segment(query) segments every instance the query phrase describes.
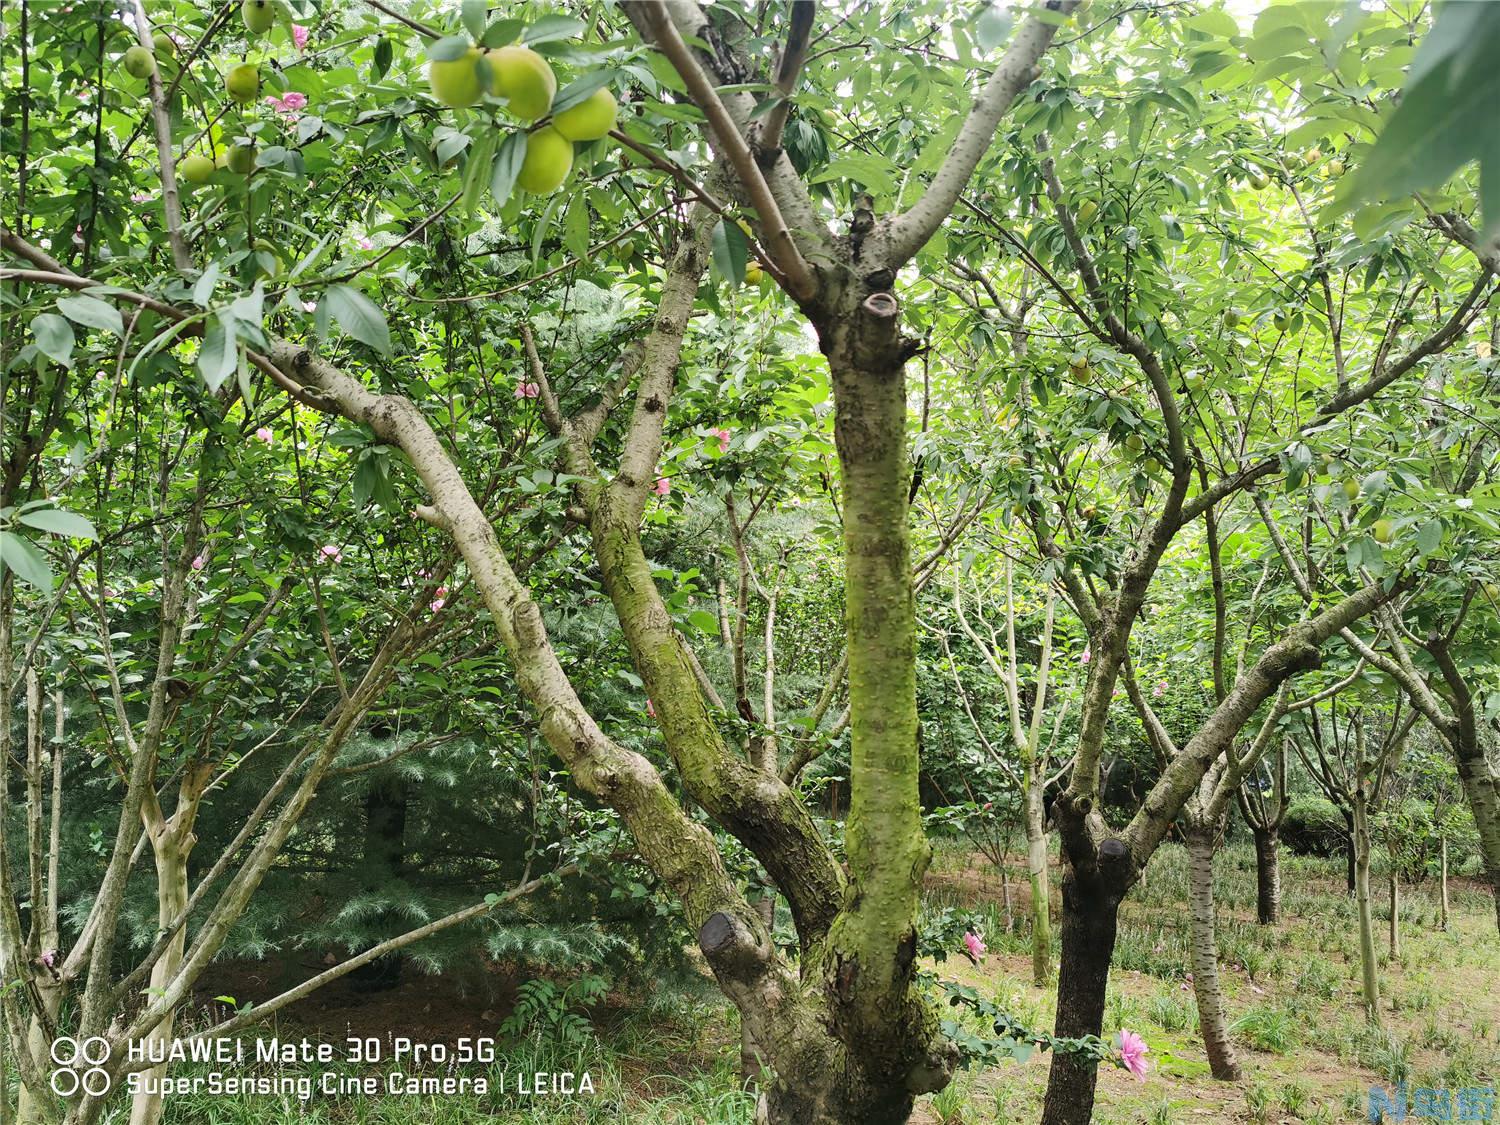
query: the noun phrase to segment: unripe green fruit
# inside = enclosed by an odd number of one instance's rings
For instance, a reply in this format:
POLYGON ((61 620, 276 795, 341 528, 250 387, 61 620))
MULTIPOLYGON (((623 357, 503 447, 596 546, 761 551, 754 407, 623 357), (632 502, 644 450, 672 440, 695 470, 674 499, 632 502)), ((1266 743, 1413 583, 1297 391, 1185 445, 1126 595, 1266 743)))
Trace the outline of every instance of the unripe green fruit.
POLYGON ((1140 436, 1136 434, 1131 434, 1126 439, 1124 443, 1126 450, 1134 455, 1142 451, 1143 446, 1143 442, 1140 436))
POLYGON ((506 99, 511 113, 522 120, 531 121, 545 116, 550 110, 557 88, 556 78, 550 66, 543 57, 528 47, 510 46, 489 50, 485 55, 490 65, 494 93, 506 99))
POLYGON ((1500 583, 1489 582, 1484 585, 1485 593, 1492 602, 1500 603, 1500 583))
POLYGON ((241 175, 248 175, 254 170, 257 151, 255 145, 234 145, 228 150, 226 158, 226 167, 231 171, 241 175))
POLYGON ((269 30, 275 22, 276 12, 271 0, 243 0, 241 12, 244 23, 248 31, 253 34, 261 34, 269 30))
POLYGON ((1387 544, 1392 541, 1394 532, 1392 522, 1388 519, 1381 518, 1375 521, 1372 527, 1372 533, 1377 542, 1387 544))
POLYGON ((166 32, 158 32, 153 35, 153 47, 158 58, 174 57, 176 53, 176 43, 166 32))
POLYGON ((433 60, 429 65, 428 75, 433 97, 444 105, 455 108, 470 106, 479 100, 481 85, 477 65, 481 53, 478 47, 472 47, 457 59, 444 61, 433 60))
POLYGON ((1269 178, 1258 171, 1252 171, 1249 177, 1249 181, 1253 188, 1257 190, 1264 190, 1269 184, 1269 178))
POLYGON ((559 134, 571 141, 582 142, 597 140, 607 136, 616 123, 617 115, 617 103, 613 94, 607 89, 601 88, 579 103, 554 115, 552 124, 559 134))
POLYGON ((1339 177, 1345 173, 1346 167, 1343 161, 1335 159, 1328 162, 1325 169, 1330 176, 1339 177))
POLYGON ((1361 489, 1360 483, 1351 478, 1345 480, 1342 487, 1345 495, 1348 500, 1353 501, 1360 495, 1361 489))
POLYGON ((154 70, 154 60, 151 52, 143 46, 138 44, 132 46, 125 51, 122 62, 123 67, 128 74, 137 79, 147 79, 154 70))
POLYGON ((1280 331, 1285 331, 1288 327, 1290 323, 1290 317, 1283 311, 1279 310, 1273 314, 1273 325, 1280 331))
POLYGON ((751 262, 746 265, 744 278, 747 285, 759 285, 764 276, 764 272, 761 266, 755 262, 751 262))
POLYGON ((1239 310, 1231 308, 1226 310, 1223 314, 1223 321, 1226 326, 1232 328, 1238 326, 1241 322, 1242 318, 1242 314, 1239 310))
POLYGON ((258 69, 253 63, 241 63, 230 69, 225 78, 225 88, 231 98, 241 104, 247 104, 254 101, 260 91, 260 79, 258 69))
POLYGON ((536 195, 549 194, 556 190, 566 178, 571 168, 573 153, 573 144, 549 126, 528 135, 527 150, 516 182, 525 190, 536 195))
POLYGON ((178 163, 177 169, 181 177, 191 184, 200 185, 207 182, 215 171, 214 161, 205 156, 195 154, 187 157, 178 163))
POLYGON ((1068 361, 1071 368, 1076 371, 1081 371, 1086 370, 1089 364, 1088 358, 1086 354, 1080 351, 1076 351, 1070 354, 1068 361))
POLYGON ((1077 210, 1077 218, 1080 223, 1086 224, 1090 222, 1097 216, 1099 208, 1097 203, 1091 199, 1087 199, 1080 204, 1077 210))
POLYGON ((1092 520, 1097 515, 1097 508, 1093 505, 1087 505, 1080 509, 1080 515, 1085 519, 1092 520))

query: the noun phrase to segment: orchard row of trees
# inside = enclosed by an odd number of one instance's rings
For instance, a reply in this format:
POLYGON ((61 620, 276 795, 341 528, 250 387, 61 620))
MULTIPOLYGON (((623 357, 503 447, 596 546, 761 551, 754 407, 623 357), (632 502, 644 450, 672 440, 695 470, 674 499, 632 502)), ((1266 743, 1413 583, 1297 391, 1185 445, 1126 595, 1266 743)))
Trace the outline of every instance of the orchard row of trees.
MULTIPOLYGON (((1379 1012, 1369 888, 1373 839, 1414 876, 1417 799, 1500 881, 1498 250, 1466 158, 1475 108, 1447 82, 1498 33, 1482 5, 1456 6, 1467 26, 1413 55, 1432 22, 1427 6, 1270 5, 1246 28, 1218 6, 1060 1, 954 19, 946 5, 574 5, 224 4, 14 4, 4 13, 6 102, 0 516, 0 989, 23 1121, 99 1121, 107 1095, 54 1093, 48 1047, 57 1034, 107 1039, 117 1080, 127 1040, 174 1038, 176 1017, 216 958, 338 947, 326 972, 191 1036, 233 1035, 348 972, 377 982, 414 956, 435 970, 453 950, 670 960, 691 942, 740 1016, 747 1069, 768 1122, 900 1123, 960 1065, 923 960, 921 893, 933 833, 954 822, 1003 859, 1006 808, 1024 829, 1036 984, 1058 989, 1047 1125, 1090 1120, 1119 906, 1165 839, 1180 834, 1191 854, 1194 983, 1214 1074, 1238 1074, 1216 980, 1211 859, 1236 804, 1258 843, 1264 922, 1277 920, 1276 842, 1293 791, 1319 792, 1346 812, 1371 1017, 1379 1012), (1453 128, 1412 130, 1435 86, 1453 128), (1061 848, 1061 904, 1054 931, 1048 839, 1061 848)), ((163 1106, 142 1095, 130 1120, 155 1125, 163 1106)))

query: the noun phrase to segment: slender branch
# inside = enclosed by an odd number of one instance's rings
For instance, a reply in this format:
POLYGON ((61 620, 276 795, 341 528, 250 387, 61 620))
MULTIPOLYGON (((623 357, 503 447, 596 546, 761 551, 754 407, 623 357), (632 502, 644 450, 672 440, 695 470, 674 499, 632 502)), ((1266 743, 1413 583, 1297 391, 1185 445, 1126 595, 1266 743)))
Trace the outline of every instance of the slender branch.
POLYGON ((791 107, 791 97, 807 58, 809 38, 816 12, 816 3, 812 0, 792 0, 790 7, 790 25, 779 61, 774 85, 779 99, 764 118, 758 133, 754 138, 756 147, 763 152, 774 152, 780 149, 783 133, 791 107))

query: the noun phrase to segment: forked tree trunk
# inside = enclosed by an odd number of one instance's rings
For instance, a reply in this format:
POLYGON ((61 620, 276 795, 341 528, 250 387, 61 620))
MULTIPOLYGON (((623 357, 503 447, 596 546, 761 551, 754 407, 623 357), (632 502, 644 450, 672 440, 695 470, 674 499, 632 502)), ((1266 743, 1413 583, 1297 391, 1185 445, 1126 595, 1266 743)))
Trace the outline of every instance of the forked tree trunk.
POLYGON ((1218 825, 1191 825, 1187 831, 1189 862, 1190 938, 1194 990, 1199 1013, 1201 1033, 1213 1077, 1226 1081, 1239 1081, 1241 1071, 1228 1031, 1223 994, 1217 970, 1218 959, 1214 915, 1213 858, 1218 831, 1218 825))
MULTIPOLYGON (((46 1114, 44 1108, 31 1094, 25 1084, 19 1083, 16 1125, 46 1125, 46 1114)), ((62 986, 37 980, 37 984, 47 1021, 55 1027, 63 991, 62 986)), ((51 1044, 41 1021, 34 1017, 30 1022, 28 1045, 31 1058, 48 1061, 51 1044)), ((0 1122, 5 1121, 6 1099, 8 1095, 4 1085, 4 1067, 0 1067, 0 1122)), ((0 1040, 0 1055, 6 1050, 5 1044, 0 1040)))
POLYGON ((1039 988, 1045 987, 1051 980, 1052 939, 1050 917, 1050 884, 1046 828, 1042 786, 1044 779, 1029 775, 1026 802, 1027 859, 1031 898, 1031 942, 1033 984, 1039 988))
MULTIPOLYGON (((1077 1037, 1102 1034, 1109 969, 1116 939, 1119 904, 1125 892, 1097 873, 1081 880, 1064 847, 1063 857, 1061 943, 1055 1030, 1057 1036, 1077 1037)), ((1087 1125, 1091 1121, 1095 1097, 1097 1064, 1070 1055, 1055 1054, 1051 1062, 1041 1125, 1087 1125)), ((1117 858, 1123 858, 1123 847, 1111 839, 1104 842, 1121 848, 1117 858)))
POLYGON ((1370 857, 1370 840, 1367 813, 1363 797, 1356 794, 1354 801, 1352 842, 1355 858, 1355 889, 1361 956, 1363 997, 1368 1021, 1376 1024, 1380 1023, 1378 970, 1372 924, 1369 875, 1370 857))
POLYGON ((1275 828, 1268 829, 1254 828, 1253 832, 1257 865, 1257 922, 1263 925, 1275 925, 1280 921, 1281 901, 1281 887, 1279 863, 1279 830, 1275 828))
MULTIPOLYGON (((158 883, 158 917, 163 926, 169 925, 186 909, 188 898, 188 858, 193 839, 190 832, 183 841, 165 832, 160 839, 153 841, 158 883)), ((187 929, 185 925, 179 928, 151 972, 149 995, 159 995, 181 966, 185 947, 187 929)), ((129 1125, 156 1125, 162 1118, 163 1104, 160 1093, 141 1093, 132 1098, 129 1125)), ((148 1042, 168 1044, 173 1036, 175 1013, 169 1012, 147 1037, 148 1042)), ((168 1065, 164 1063, 147 1071, 152 1086, 166 1075, 168 1065)))

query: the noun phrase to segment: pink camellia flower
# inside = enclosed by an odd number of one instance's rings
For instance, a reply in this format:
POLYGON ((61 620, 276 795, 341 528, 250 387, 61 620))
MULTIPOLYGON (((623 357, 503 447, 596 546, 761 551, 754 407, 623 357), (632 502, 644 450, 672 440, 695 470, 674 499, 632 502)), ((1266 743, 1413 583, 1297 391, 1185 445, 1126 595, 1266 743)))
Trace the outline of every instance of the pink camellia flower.
POLYGON ((512 396, 518 400, 525 399, 538 398, 540 391, 539 384, 534 382, 528 382, 523 380, 516 385, 512 396))
POLYGON ((982 939, 971 931, 966 931, 963 937, 963 943, 969 956, 976 962, 983 959, 987 951, 986 947, 982 939))
POLYGON ((361 236, 357 241, 359 248, 363 250, 372 250, 374 247, 372 240, 365 236, 361 236))
POLYGON ((430 610, 435 614, 443 608, 445 604, 445 600, 441 598, 437 598, 430 603, 430 610))
POLYGON ((299 51, 305 50, 309 32, 308 27, 293 23, 291 26, 291 33, 294 44, 299 51))
POLYGON ((1145 1056, 1149 1049, 1143 1038, 1130 1030, 1122 1030, 1119 1037, 1120 1041, 1119 1048, 1121 1060, 1125 1068, 1131 1072, 1138 1081, 1144 1081, 1147 1069, 1145 1056))
POLYGON ((435 597, 441 599, 446 598, 448 591, 446 585, 440 585, 435 592, 435 597))
POLYGON ((338 546, 329 544, 320 548, 320 554, 323 559, 327 561, 336 563, 341 561, 341 550, 338 546))
POLYGON ((1091 647, 1087 645, 1086 646, 1081 656, 1081 663, 1084 665, 1088 665, 1091 660, 1091 647))
POLYGON ((721 453, 726 452, 729 444, 731 435, 729 430, 724 428, 714 428, 709 431, 710 435, 719 440, 721 453))
POLYGON ((313 301, 304 301, 301 303, 304 311, 310 313, 315 312, 317 308, 317 302, 313 301))
POLYGON ((648 717, 655 718, 656 715, 652 701, 648 698, 646 701, 646 712, 648 717))
POLYGON ((269 427, 261 426, 255 432, 254 437, 269 446, 273 444, 273 433, 269 427))
POLYGON ((663 477, 657 479, 652 491, 656 495, 660 497, 664 497, 670 494, 671 488, 671 483, 667 478, 663 477))
POLYGON ((1167 685, 1167 680, 1160 680, 1154 685, 1153 692, 1153 697, 1161 697, 1165 692, 1167 685))
POLYGON ((192 569, 196 571, 201 571, 206 564, 206 559, 204 555, 199 554, 192 560, 191 565, 192 569))

